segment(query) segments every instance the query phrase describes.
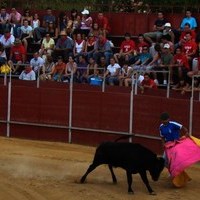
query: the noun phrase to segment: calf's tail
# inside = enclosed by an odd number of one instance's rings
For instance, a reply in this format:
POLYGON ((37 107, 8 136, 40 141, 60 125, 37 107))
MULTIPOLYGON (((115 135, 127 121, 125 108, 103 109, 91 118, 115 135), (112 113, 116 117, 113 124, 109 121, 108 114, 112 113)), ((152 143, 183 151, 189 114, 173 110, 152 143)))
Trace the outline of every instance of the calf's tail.
POLYGON ((114 140, 114 142, 117 142, 121 140, 130 138, 134 136, 135 135, 124 135, 114 140))

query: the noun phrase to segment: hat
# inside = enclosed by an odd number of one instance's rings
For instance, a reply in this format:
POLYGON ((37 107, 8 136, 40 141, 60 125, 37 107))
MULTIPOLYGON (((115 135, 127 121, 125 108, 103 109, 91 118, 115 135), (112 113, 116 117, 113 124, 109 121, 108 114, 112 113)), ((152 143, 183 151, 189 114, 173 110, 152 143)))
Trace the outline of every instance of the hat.
POLYGON ((160 116, 160 119, 164 121, 169 119, 169 114, 167 112, 163 112, 160 116))
POLYGON ((21 44, 21 40, 18 38, 16 38, 14 42, 14 45, 21 44))
POLYGON ((66 36, 68 34, 64 31, 61 31, 60 34, 62 36, 66 36))
POLYGON ((165 44, 164 44, 163 48, 169 49, 170 47, 171 46, 167 43, 165 44))
POLYGON ((85 14, 88 15, 89 13, 90 12, 86 9, 85 9, 81 12, 84 16, 85 14))
POLYGON ((165 23, 164 27, 171 27, 171 23, 165 23))

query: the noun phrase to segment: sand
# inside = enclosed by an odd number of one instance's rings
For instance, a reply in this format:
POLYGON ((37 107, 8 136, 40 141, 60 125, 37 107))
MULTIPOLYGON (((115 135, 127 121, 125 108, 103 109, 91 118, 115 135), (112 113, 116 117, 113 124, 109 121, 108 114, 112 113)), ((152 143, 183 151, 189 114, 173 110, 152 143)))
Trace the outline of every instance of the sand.
POLYGON ((186 170, 193 180, 183 188, 176 188, 172 185, 171 180, 166 169, 162 172, 159 182, 153 182, 149 176, 150 184, 157 194, 156 196, 150 196, 140 178, 138 175, 133 175, 133 187, 135 194, 131 195, 127 193, 127 184, 125 171, 121 169, 114 169, 119 182, 115 186, 112 182, 110 174, 107 166, 103 165, 98 168, 94 172, 89 175, 85 184, 80 184, 79 181, 80 177, 84 174, 93 157, 95 151, 94 147, 83 146, 71 144, 17 139, 0 137, 0 200, 86 200, 130 200, 134 199, 141 200, 147 199, 156 200, 194 200, 199 198, 200 192, 200 164, 197 164, 186 170))

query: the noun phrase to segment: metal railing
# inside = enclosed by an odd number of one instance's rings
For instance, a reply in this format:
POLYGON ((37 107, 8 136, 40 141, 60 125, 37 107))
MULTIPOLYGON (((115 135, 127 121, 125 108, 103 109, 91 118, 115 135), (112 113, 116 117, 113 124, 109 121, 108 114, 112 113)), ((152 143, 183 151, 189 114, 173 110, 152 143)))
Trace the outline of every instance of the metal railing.
MULTIPOLYGON (((39 123, 24 122, 18 121, 12 121, 10 115, 11 117, 11 110, 12 88, 12 77, 11 73, 7 76, 8 75, 4 75, 4 86, 8 86, 8 92, 7 111, 7 119, 5 120, 0 120, 1 123, 6 123, 7 125, 7 134, 6 132, 7 137, 10 137, 10 124, 27 125, 31 126, 48 127, 59 128, 64 129, 68 129, 68 135, 69 133, 68 142, 71 143, 72 141, 72 130, 80 130, 94 132, 110 133, 114 134, 127 135, 134 135, 138 137, 153 139, 160 140, 160 137, 154 136, 149 136, 149 135, 133 133, 133 110, 134 96, 137 95, 137 82, 138 81, 134 82, 134 78, 132 75, 132 80, 130 96, 130 101, 129 122, 129 129, 127 132, 121 131, 117 131, 98 129, 94 129, 81 127, 77 127, 73 126, 73 120, 72 122, 73 114, 72 110, 73 106, 73 90, 74 92, 73 85, 74 85, 73 78, 73 74, 71 71, 71 78, 69 84, 70 84, 69 89, 69 110, 67 111, 69 116, 68 126, 58 125, 39 123), (8 85, 7 84, 8 81, 8 85)), ((200 75, 195 75, 192 79, 192 86, 190 102, 189 124, 189 133, 192 134, 193 114, 194 89, 194 78, 196 77, 200 77, 200 75)), ((166 97, 169 98, 170 90, 170 72, 168 71, 151 71, 153 72, 168 73, 168 80, 167 93, 166 97)), ((105 77, 104 77, 102 85, 102 92, 105 92, 105 77)), ((38 73, 37 83, 36 87, 39 88, 40 84, 39 74, 38 73)), ((200 94, 199 96, 199 102, 200 100, 200 94)), ((136 77, 137 75, 139 72, 137 72, 136 77)))

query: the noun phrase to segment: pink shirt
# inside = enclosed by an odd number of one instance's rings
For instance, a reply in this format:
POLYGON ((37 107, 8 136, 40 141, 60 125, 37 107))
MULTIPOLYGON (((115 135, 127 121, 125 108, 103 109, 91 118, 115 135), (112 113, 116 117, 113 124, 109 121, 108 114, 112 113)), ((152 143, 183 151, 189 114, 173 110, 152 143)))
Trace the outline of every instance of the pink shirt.
POLYGON ((16 23, 16 21, 20 22, 21 18, 21 14, 18 12, 14 12, 16 13, 11 13, 10 16, 11 23, 16 23))

